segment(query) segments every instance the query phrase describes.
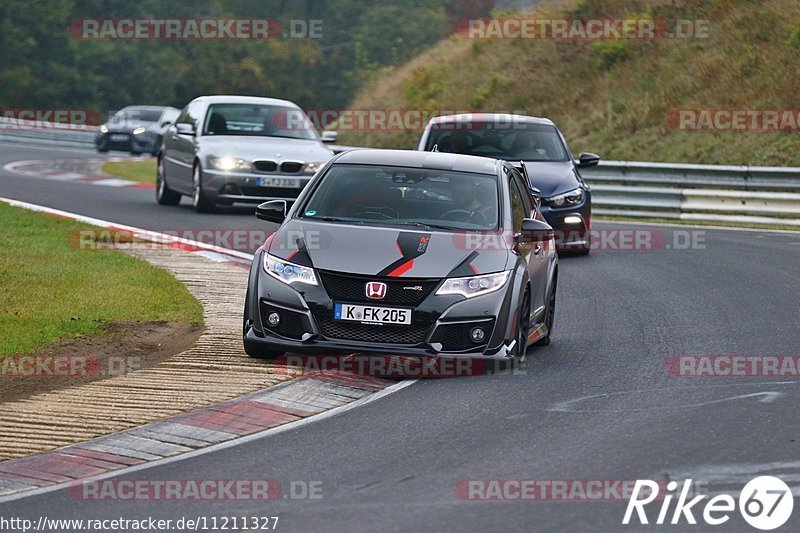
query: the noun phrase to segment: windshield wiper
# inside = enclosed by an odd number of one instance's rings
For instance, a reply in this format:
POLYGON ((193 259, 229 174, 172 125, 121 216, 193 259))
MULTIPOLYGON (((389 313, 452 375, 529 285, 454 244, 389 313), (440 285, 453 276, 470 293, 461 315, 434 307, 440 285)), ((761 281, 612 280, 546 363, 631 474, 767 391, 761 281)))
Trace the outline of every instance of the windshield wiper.
POLYGON ((330 216, 324 216, 322 217, 307 217, 308 219, 313 221, 315 220, 319 221, 332 222, 336 222, 351 223, 356 224, 363 225, 363 221, 354 219, 346 219, 330 216))
POLYGON ((409 221, 407 222, 403 222, 399 225, 404 225, 413 226, 430 229, 440 229, 444 230, 453 231, 457 229, 453 227, 444 225, 433 224, 429 223, 425 223, 418 221, 409 221))

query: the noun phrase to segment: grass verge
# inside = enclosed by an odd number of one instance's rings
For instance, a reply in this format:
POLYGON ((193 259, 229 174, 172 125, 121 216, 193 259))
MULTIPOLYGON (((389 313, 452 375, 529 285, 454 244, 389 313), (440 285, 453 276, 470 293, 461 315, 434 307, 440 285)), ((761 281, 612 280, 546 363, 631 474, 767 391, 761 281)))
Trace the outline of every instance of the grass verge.
POLYGON ((167 272, 122 252, 108 249, 80 249, 78 244, 81 231, 98 229, 86 224, 66 220, 0 204, 0 301, 0 356, 28 353, 58 341, 82 335, 100 335, 112 325, 121 322, 165 322, 201 325, 203 321, 203 308, 186 287, 167 272))
POLYGON ((155 183, 156 175, 156 159, 147 159, 149 160, 122 162, 108 162, 103 164, 101 168, 102 172, 108 174, 125 179, 145 183, 155 183))

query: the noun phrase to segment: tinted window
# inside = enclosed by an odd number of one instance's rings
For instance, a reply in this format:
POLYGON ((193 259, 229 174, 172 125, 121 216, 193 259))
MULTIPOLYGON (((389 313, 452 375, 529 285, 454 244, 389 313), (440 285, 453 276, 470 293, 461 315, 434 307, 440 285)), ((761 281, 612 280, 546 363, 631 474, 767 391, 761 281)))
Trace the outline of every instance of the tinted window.
POLYGON ((445 124, 433 126, 429 134, 426 150, 430 151, 437 144, 440 152, 458 153, 516 161, 568 161, 569 157, 566 149, 555 127, 550 125, 523 123, 516 123, 504 125, 493 123, 482 123, 471 122, 458 125, 445 124))
POLYGON ((495 175, 488 175, 428 169, 366 165, 340 165, 332 165, 323 177, 305 205, 300 217, 311 219, 333 218, 337 221, 386 226, 402 225, 416 222, 462 230, 487 230, 496 228, 498 219, 498 185, 495 175))
POLYGON ((297 108, 279 106, 244 104, 214 104, 209 106, 203 131, 203 135, 227 135, 280 137, 312 140, 318 138, 315 129, 303 112, 297 108))

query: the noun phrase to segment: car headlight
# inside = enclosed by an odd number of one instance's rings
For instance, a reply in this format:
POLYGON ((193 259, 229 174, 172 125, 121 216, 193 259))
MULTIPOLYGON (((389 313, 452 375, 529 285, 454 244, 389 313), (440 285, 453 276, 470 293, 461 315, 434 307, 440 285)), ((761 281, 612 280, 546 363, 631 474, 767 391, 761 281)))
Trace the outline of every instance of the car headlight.
POLYGON ((101 125, 100 128, 99 127, 101 133, 107 133, 109 130, 107 126, 105 125, 101 125))
POLYGON ((295 282, 316 286, 318 285, 313 267, 312 268, 298 265, 265 253, 263 261, 264 270, 270 275, 287 284, 295 282))
POLYGON ((497 291, 504 286, 510 275, 510 270, 497 273, 459 278, 450 278, 437 290, 436 295, 440 295, 459 294, 467 298, 486 294, 497 291))
POLYGON ((580 204, 584 198, 584 189, 578 188, 559 195, 542 200, 548 205, 558 208, 580 204))
POLYGON ((247 161, 227 156, 217 157, 208 157, 209 164, 213 168, 224 171, 241 170, 252 170, 252 164, 247 161))
POLYGON ((317 172, 324 166, 325 162, 311 162, 305 164, 303 171, 305 174, 312 175, 317 172))
POLYGON ((146 128, 142 127, 138 127, 133 130, 133 135, 139 135, 145 132, 146 130, 146 128))

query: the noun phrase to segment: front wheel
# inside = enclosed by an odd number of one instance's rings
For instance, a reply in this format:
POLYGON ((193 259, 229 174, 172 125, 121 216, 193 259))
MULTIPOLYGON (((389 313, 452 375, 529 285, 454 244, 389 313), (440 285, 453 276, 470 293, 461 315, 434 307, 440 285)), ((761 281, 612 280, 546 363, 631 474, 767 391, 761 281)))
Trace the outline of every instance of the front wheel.
POLYGON ((181 194, 169 188, 166 181, 163 159, 158 160, 156 182, 156 199, 158 204, 163 205, 175 205, 179 204, 181 198, 181 194))
POLYGON ((194 210, 198 213, 209 213, 214 211, 215 207, 215 203, 207 199, 202 190, 201 169, 199 163, 195 165, 193 173, 193 188, 192 203, 194 210))
POLYGON ((554 279, 552 288, 549 295, 547 307, 545 313, 545 317, 544 324, 547 329, 547 334, 535 343, 535 346, 548 346, 551 342, 551 335, 554 323, 554 319, 556 300, 557 278, 554 279))
POLYGON ((528 338, 530 327, 530 304, 529 291, 526 290, 523 297, 523 302, 519 318, 518 331, 515 345, 514 356, 516 358, 520 361, 524 361, 527 353, 528 342, 528 338))

